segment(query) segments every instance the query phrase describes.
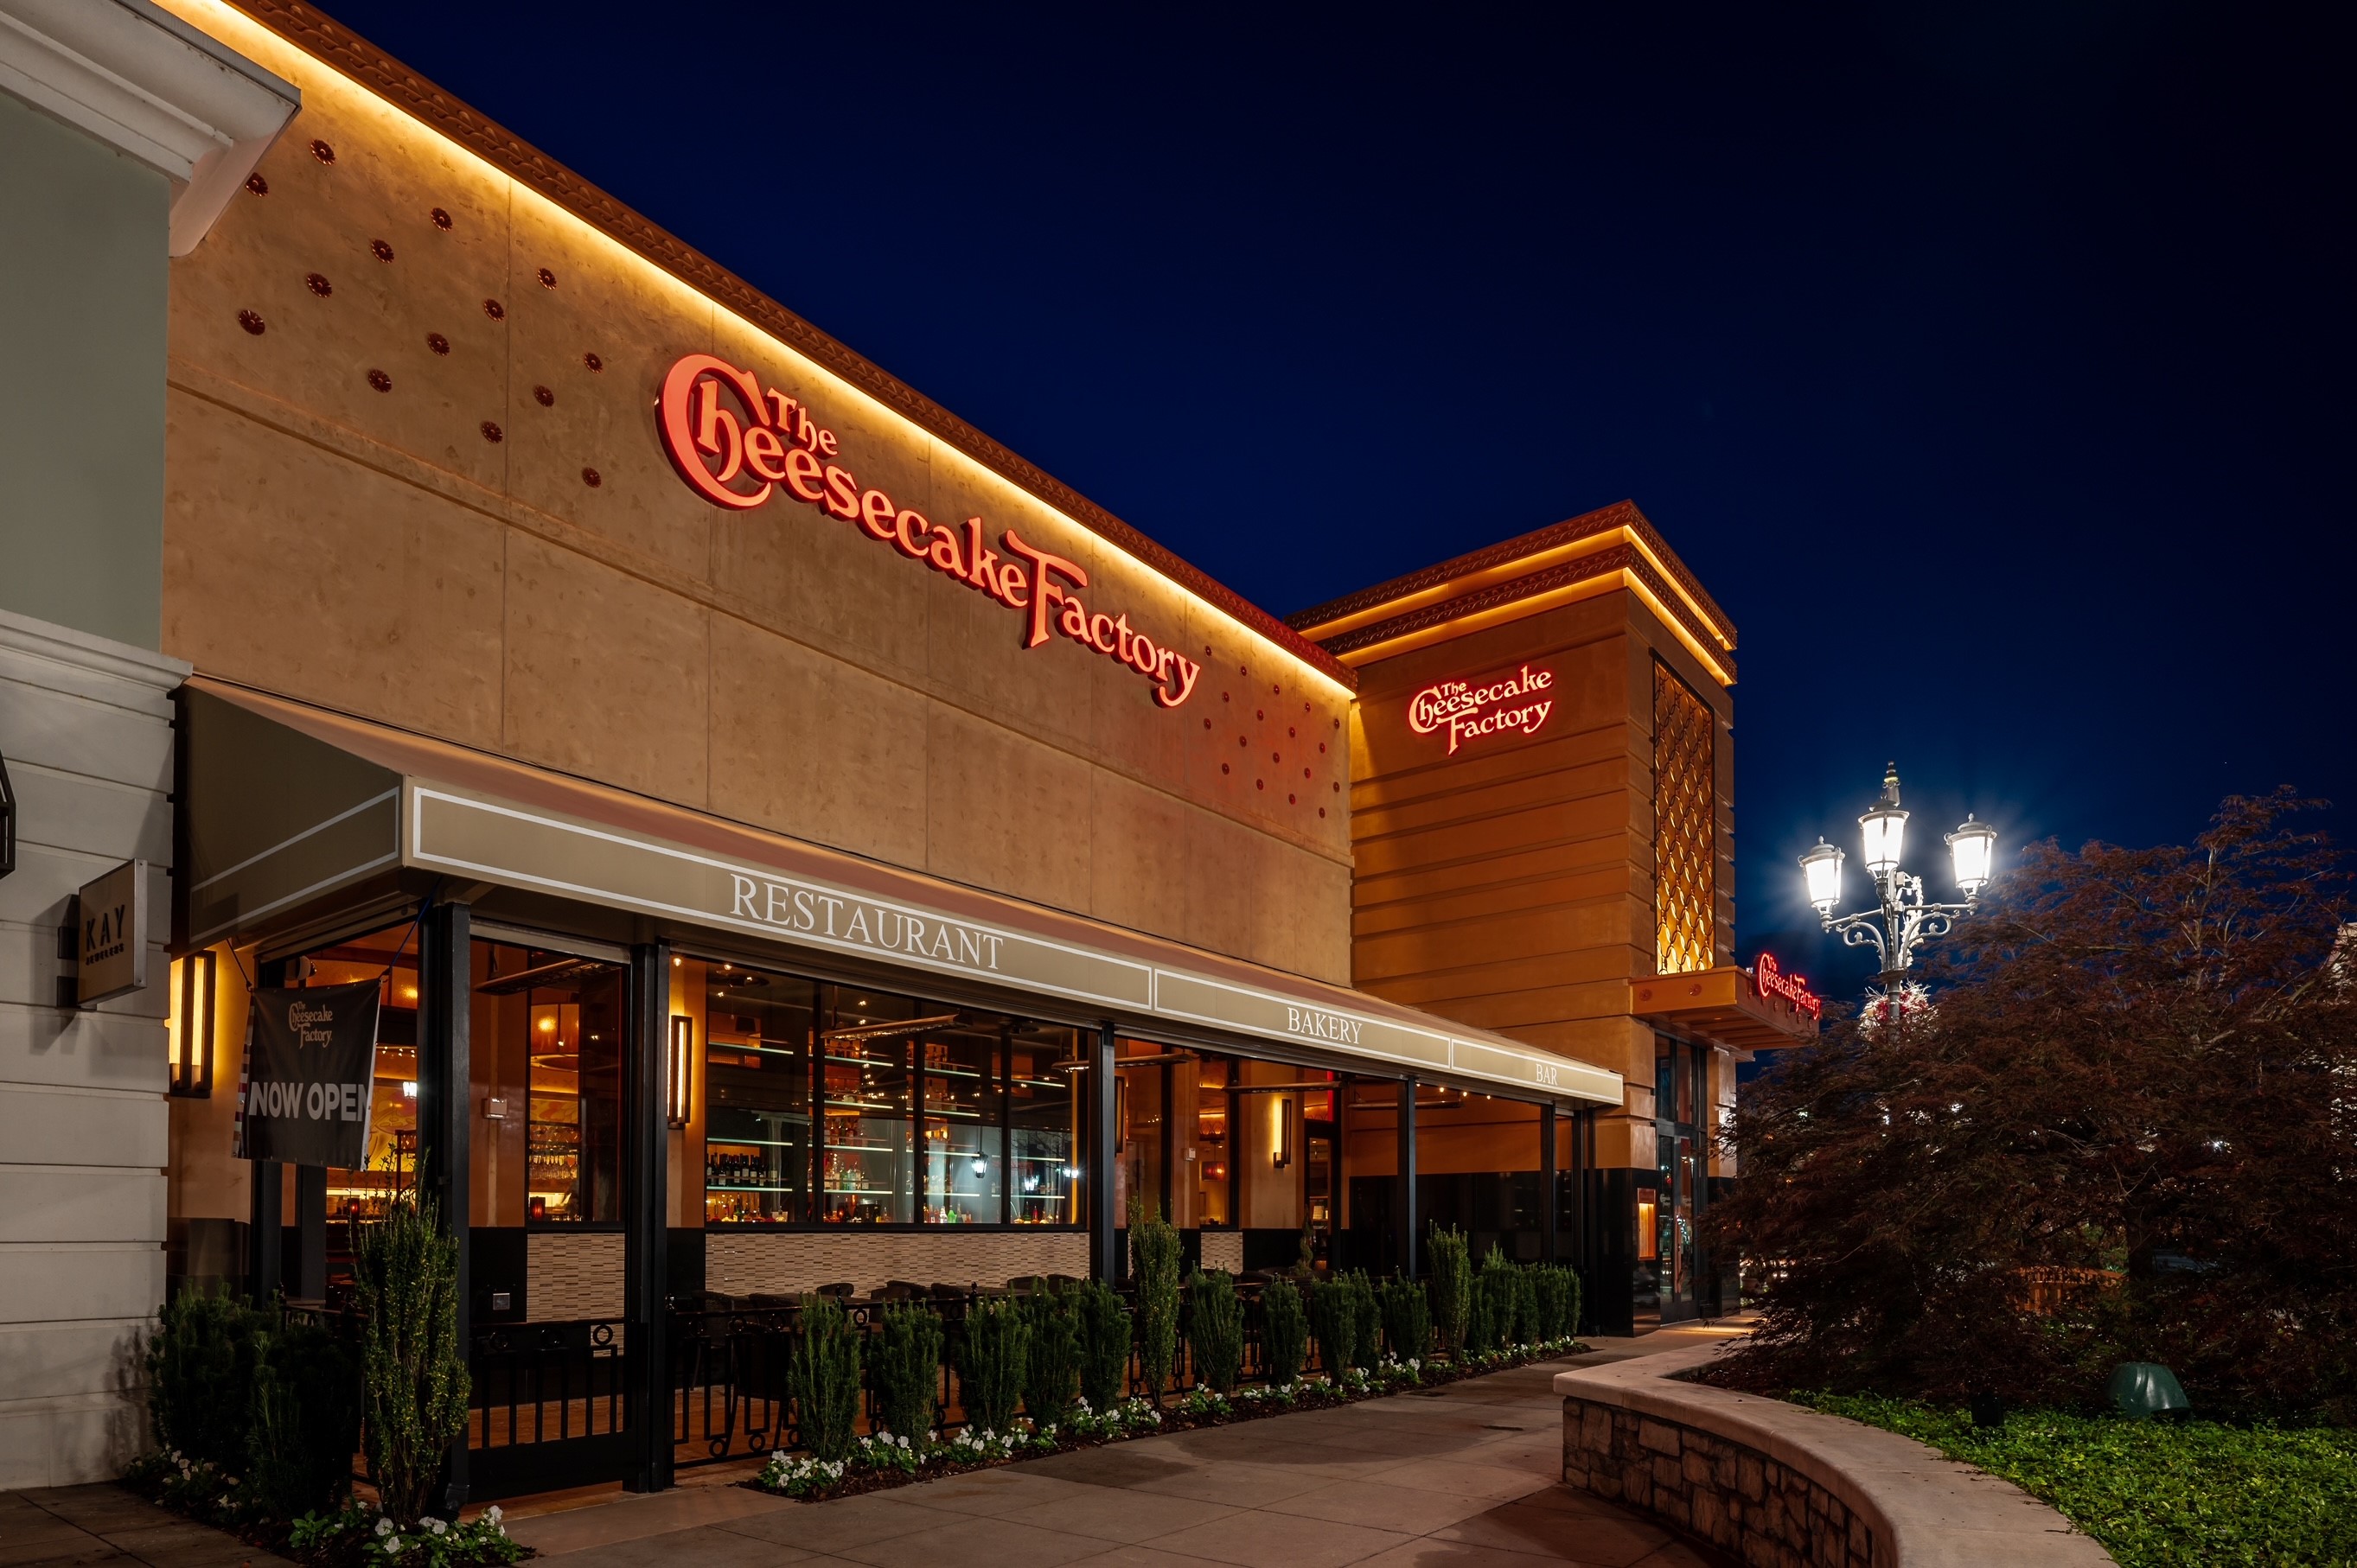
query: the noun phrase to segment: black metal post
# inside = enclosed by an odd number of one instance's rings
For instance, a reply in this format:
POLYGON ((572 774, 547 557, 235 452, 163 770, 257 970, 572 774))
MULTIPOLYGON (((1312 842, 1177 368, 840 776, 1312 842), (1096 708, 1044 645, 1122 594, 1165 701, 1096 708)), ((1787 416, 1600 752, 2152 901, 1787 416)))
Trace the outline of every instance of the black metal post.
POLYGON ((317 1302, 325 1300, 328 1173, 326 1166, 299 1165, 296 1167, 296 1202, 298 1247, 296 1299, 317 1302))
MULTIPOLYGON (((424 913, 420 928, 419 1089, 417 1120, 419 1137, 417 1194, 435 1207, 446 1232, 457 1244, 456 1330, 461 1354, 472 1363, 470 1237, 471 970, 470 910, 467 905, 436 903, 424 913)), ((454 1515, 466 1500, 468 1484, 467 1436, 463 1434, 451 1444, 446 1463, 445 1507, 454 1515)))
POLYGON ((1397 1143, 1398 1221, 1401 1262, 1399 1271, 1403 1279, 1419 1278, 1417 1246, 1419 1236, 1415 1198, 1416 1169, 1415 1127, 1416 1080, 1410 1077, 1400 1083, 1397 1143))
POLYGON ((1089 1106, 1086 1177, 1089 1214, 1091 1264, 1092 1277, 1116 1283, 1122 1275, 1115 1208, 1114 1151, 1116 1106, 1115 1026, 1108 1021, 1101 1026, 1093 1039, 1088 1080, 1089 1106))
POLYGON ((665 1090, 671 973, 669 945, 657 941, 632 947, 630 983, 630 1020, 626 1034, 624 1176, 624 1302, 628 1423, 634 1433, 636 1455, 625 1489, 640 1493, 665 1489, 673 1481, 673 1407, 667 1339, 668 1119, 665 1090))
POLYGON ((1557 1112, 1554 1103, 1544 1103, 1539 1109, 1539 1132, 1541 1149, 1541 1180, 1542 1261, 1551 1263, 1558 1262, 1557 1129, 1557 1112))
MULTIPOLYGON (((253 1161, 249 1164, 250 1196, 248 1282, 250 1300, 258 1306, 281 1293, 284 1276, 284 1181, 280 1161, 253 1161)), ((291 964, 286 961, 277 961, 257 967, 257 986, 265 988, 284 986, 291 964)))

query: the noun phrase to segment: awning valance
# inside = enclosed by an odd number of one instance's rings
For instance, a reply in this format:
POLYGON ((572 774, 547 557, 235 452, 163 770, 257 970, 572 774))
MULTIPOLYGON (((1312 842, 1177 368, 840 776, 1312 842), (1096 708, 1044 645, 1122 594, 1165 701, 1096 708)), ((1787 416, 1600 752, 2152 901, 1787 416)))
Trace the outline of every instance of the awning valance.
POLYGON ((242 938, 328 907, 404 869, 525 890, 868 963, 1059 1000, 1081 1016, 1275 1042, 1436 1081, 1458 1080, 1532 1100, 1620 1104, 1619 1074, 1351 990, 844 854, 626 792, 199 677, 185 689, 188 878, 183 946, 242 938))

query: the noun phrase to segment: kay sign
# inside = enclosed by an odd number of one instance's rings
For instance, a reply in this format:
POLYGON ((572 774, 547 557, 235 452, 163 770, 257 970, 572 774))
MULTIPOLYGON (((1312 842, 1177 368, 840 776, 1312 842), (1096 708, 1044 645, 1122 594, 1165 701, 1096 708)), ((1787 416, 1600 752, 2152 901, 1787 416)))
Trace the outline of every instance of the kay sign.
POLYGON ((1515 734, 1525 736, 1536 733, 1548 719, 1554 704, 1552 671, 1523 666, 1515 674, 1500 679, 1445 681, 1419 691, 1410 700, 1406 715, 1410 729, 1418 736, 1446 732, 1451 756, 1465 743, 1515 734))
POLYGON ((1125 666, 1149 682, 1158 705, 1177 708, 1191 695, 1202 667, 1130 625, 1125 613, 1091 612, 1073 590, 1088 587, 1088 574, 1080 564, 1028 544, 1010 529, 1002 532, 993 549, 982 517, 966 517, 961 526, 936 522, 877 489, 865 488, 841 461, 836 434, 818 424, 813 409, 714 355, 697 353, 678 360, 665 376, 657 407, 658 435, 681 478, 704 499, 728 510, 746 510, 761 506, 778 490, 857 527, 877 541, 1026 617, 1028 649, 1060 635, 1125 666))

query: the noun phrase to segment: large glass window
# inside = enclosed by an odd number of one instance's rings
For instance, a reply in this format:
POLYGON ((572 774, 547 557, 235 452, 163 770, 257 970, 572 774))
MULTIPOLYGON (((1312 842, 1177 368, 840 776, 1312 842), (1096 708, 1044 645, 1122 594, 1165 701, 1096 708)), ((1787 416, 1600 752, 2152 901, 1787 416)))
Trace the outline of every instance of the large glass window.
POLYGON ((317 950, 294 962, 293 984, 332 985, 381 978, 382 997, 373 1065, 365 1162, 362 1169, 332 1169, 328 1175, 328 1210, 332 1220, 379 1219, 393 1196, 414 1187, 417 1153, 417 1042, 418 974, 414 926, 406 924, 317 950))
POLYGON ((701 1130, 704 1218, 708 1225, 1078 1224, 1082 1218, 1080 1110, 1084 1087, 1079 1031, 907 996, 682 957, 673 996, 674 1026, 701 1036, 705 1110, 690 1119, 691 1139, 701 1130))
POLYGON ((700 986, 705 1040, 705 1213, 707 1222, 761 1224, 800 1223, 810 1218, 813 1149, 812 1060, 821 987, 814 982, 725 964, 696 961, 685 978, 700 986))
POLYGON ((1083 1075, 1076 1069, 1083 1056, 1081 1032, 1072 1028, 1018 1024, 1008 1033, 1007 1101, 1011 1201, 1008 1218, 1016 1224, 1077 1225, 1082 1221, 1082 1159, 1079 1140, 1083 1075))
POLYGON ((489 1023, 492 1038, 477 1044, 509 1071, 523 1057, 525 1219, 533 1223, 619 1224, 621 1219, 622 1071, 625 971, 617 964, 505 943, 476 943, 478 1018, 489 1023))

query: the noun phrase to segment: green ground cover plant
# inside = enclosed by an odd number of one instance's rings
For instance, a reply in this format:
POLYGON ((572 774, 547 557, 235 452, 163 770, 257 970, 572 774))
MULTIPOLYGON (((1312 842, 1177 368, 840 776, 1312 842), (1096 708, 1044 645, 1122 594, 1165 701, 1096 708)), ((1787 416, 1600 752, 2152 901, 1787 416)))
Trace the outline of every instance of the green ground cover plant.
POLYGON ((2049 1503, 2105 1548, 2124 1568, 2215 1568, 2219 1565, 2282 1565, 2286 1568, 2333 1568, 2357 1563, 2357 1430, 2320 1427, 2237 1426, 2205 1421, 2142 1421, 2043 1411, 2016 1412, 2000 1426, 1978 1428, 1963 1410, 1868 1394, 1792 1395, 1796 1402, 1897 1433, 2005 1479, 2049 1503))

